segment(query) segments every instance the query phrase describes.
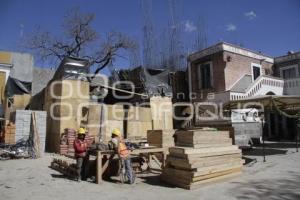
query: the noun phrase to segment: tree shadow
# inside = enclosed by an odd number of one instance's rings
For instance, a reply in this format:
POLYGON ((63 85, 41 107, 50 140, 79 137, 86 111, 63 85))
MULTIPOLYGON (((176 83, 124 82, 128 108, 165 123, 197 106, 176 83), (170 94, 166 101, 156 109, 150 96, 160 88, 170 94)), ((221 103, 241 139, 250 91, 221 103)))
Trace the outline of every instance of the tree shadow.
POLYGON ((264 151, 262 147, 258 147, 256 148, 244 150, 242 152, 243 156, 263 156, 265 152, 265 154, 266 156, 271 155, 281 155, 279 154, 283 155, 288 153, 286 152, 289 150, 279 149, 274 149, 266 147, 265 146, 265 150, 264 151))
POLYGON ((254 200, 258 199, 279 200, 293 200, 300 199, 300 174, 293 172, 289 172, 290 176, 288 178, 272 179, 273 178, 256 181, 258 180, 252 180, 246 183, 240 182, 234 182, 235 186, 230 192, 238 199, 244 199, 242 200, 249 199, 254 200))
POLYGON ((267 143, 266 146, 269 148, 286 149, 295 148, 296 150, 296 142, 275 142, 271 143, 267 143))

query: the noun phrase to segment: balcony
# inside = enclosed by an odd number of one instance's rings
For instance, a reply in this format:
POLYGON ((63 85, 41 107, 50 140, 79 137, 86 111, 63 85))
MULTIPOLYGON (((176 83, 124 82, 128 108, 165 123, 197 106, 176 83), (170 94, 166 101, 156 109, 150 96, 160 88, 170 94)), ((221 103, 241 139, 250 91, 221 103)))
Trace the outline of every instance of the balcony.
POLYGON ((292 79, 288 79, 284 80, 284 84, 283 93, 286 95, 300 95, 300 78, 296 78, 292 79))

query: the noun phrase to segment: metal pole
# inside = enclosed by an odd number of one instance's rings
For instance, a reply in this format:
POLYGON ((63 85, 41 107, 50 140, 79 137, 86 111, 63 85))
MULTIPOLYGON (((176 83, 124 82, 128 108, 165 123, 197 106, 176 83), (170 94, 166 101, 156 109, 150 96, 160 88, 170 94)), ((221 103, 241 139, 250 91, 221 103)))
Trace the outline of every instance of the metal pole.
POLYGON ((296 140, 296 152, 299 152, 298 147, 298 136, 300 128, 300 116, 298 116, 297 123, 296 138, 295 136, 296 140))
POLYGON ((263 162, 266 162, 265 145, 265 141, 264 132, 264 122, 265 124, 264 118, 264 114, 261 119, 262 121, 261 120, 262 124, 262 134, 263 148, 263 162))

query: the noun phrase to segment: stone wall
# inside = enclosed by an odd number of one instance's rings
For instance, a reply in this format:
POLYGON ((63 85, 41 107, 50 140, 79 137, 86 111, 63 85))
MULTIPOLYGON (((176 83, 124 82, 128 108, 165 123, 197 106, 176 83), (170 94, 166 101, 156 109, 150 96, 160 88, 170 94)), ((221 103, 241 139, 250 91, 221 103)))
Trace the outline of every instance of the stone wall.
POLYGON ((40 111, 22 110, 18 110, 14 113, 15 117, 14 122, 16 126, 16 130, 15 135, 16 142, 21 139, 23 139, 27 140, 33 132, 32 123, 32 114, 34 111, 36 118, 36 125, 37 131, 39 135, 40 141, 40 147, 43 153, 45 151, 46 131, 47 113, 44 111, 40 111))

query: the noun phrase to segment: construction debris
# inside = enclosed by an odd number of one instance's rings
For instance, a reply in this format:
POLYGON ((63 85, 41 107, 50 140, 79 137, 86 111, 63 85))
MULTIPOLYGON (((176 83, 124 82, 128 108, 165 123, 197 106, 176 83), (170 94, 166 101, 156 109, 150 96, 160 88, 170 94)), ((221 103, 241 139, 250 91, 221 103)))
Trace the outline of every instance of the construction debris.
POLYGON ((25 158, 29 158, 31 157, 29 152, 30 152, 31 147, 28 142, 28 140, 22 139, 16 142, 18 143, 15 144, 0 144, 0 160, 14 159, 25 158))
POLYGON ((243 165, 243 162, 241 152, 238 147, 232 144, 227 131, 191 130, 193 131, 178 131, 176 134, 176 145, 183 145, 186 147, 171 147, 169 150, 170 154, 168 156, 166 161, 167 165, 164 169, 161 178, 163 181, 176 186, 187 189, 193 189, 198 187, 205 183, 208 183, 213 181, 222 180, 226 178, 231 177, 240 173, 243 165))
POLYGON ((77 175, 76 169, 76 165, 73 160, 70 161, 59 159, 54 158, 52 162, 51 163, 50 167, 55 170, 66 176, 70 177, 71 178, 75 178, 77 175))

